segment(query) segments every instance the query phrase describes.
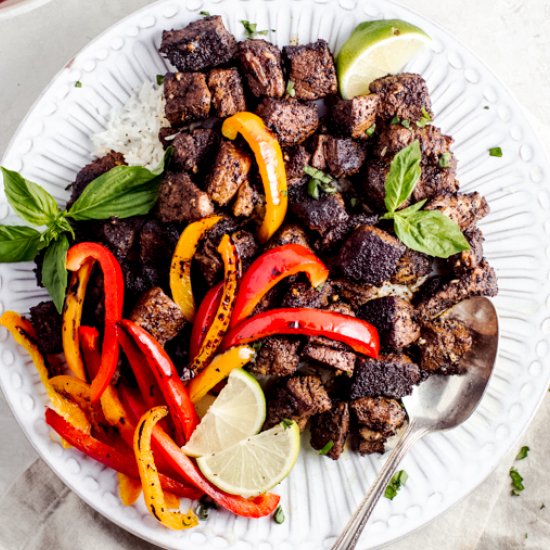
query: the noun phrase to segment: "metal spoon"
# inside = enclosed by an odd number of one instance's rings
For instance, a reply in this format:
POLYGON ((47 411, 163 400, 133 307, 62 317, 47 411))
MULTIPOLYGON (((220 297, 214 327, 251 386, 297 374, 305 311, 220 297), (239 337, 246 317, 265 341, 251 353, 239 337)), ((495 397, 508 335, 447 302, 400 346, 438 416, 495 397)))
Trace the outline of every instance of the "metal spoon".
POLYGON ((461 358, 461 364, 467 368, 466 374, 459 376, 447 376, 435 375, 415 388, 412 395, 403 399, 409 418, 409 423, 401 438, 387 459, 365 498, 356 511, 333 546, 331 550, 353 550, 371 514, 400 462, 413 444, 427 434, 432 432, 454 428, 469 418, 479 404, 491 375, 497 354, 498 340, 498 319, 494 306, 487 298, 477 297, 462 302, 450 310, 446 316, 462 320, 471 329, 473 342, 471 350, 461 358))

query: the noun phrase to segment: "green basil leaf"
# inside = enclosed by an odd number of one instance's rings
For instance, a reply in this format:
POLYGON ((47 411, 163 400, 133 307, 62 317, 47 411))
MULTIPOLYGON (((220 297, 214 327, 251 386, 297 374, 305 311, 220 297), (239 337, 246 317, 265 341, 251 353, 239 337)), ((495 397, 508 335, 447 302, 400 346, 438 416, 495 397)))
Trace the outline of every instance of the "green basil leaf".
POLYGON ((45 225, 49 222, 53 221, 59 213, 59 209, 55 200, 48 192, 39 185, 26 179, 17 172, 0 167, 3 175, 5 194, 10 205, 19 216, 26 221, 34 225, 39 226, 45 225))
POLYGON ((469 244, 456 223, 439 211, 418 211, 412 214, 403 216, 400 211, 395 213, 394 222, 395 232, 401 242, 411 249, 436 257, 447 258, 452 255, 470 249, 469 244))
POLYGON ((69 242, 66 235, 62 233, 57 240, 52 242, 46 250, 42 268, 42 282, 48 291, 59 313, 63 312, 62 311, 67 285, 66 257, 69 246, 69 242))
POLYGON ((398 211, 396 214, 405 217, 412 215, 421 210, 427 201, 427 199, 424 199, 408 207, 398 211))
POLYGON ((0 225, 0 262, 5 263, 25 261, 30 261, 34 259, 38 251, 43 245, 40 232, 28 226, 12 226, 0 225))
POLYGON ((168 148, 162 162, 153 170, 138 166, 117 166, 97 178, 90 183, 68 211, 67 216, 79 221, 97 219, 106 219, 112 217, 124 218, 147 214, 154 206, 158 197, 159 177, 163 172, 172 150, 168 148))
POLYGON ((385 186, 385 203, 387 211, 391 213, 395 212, 403 202, 407 200, 412 192, 421 175, 421 170, 420 166, 421 156, 419 141, 415 140, 414 142, 397 153, 392 160, 386 179, 385 186))

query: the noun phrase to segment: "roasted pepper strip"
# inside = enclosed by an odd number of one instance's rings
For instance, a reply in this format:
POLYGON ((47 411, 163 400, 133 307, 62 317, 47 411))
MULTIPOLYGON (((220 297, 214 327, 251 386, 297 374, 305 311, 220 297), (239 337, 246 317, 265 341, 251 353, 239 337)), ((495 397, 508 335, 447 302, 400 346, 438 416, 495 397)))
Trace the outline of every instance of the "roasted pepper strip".
POLYGON ((141 480, 137 480, 117 471, 117 475, 119 482, 119 496, 124 506, 131 506, 137 501, 142 491, 142 487, 141 480))
POLYGON ((118 262, 111 252, 97 243, 83 242, 75 245, 69 249, 67 255, 66 266, 69 271, 78 271, 84 263, 92 259, 98 262, 103 272, 105 295, 104 301, 105 305, 105 318, 102 348, 102 357, 100 370, 91 383, 91 398, 92 402, 98 401, 105 389, 109 384, 116 369, 119 355, 119 349, 117 335, 118 330, 117 323, 122 316, 124 288, 124 282, 121 268, 118 262))
POLYGON ((66 419, 84 432, 89 433, 91 428, 90 423, 85 414, 76 404, 71 402, 55 391, 50 381, 44 358, 38 348, 36 334, 30 322, 13 311, 6 311, 0 318, 0 325, 5 327, 12 335, 17 343, 25 349, 32 359, 39 376, 54 409, 66 419))
POLYGON ((89 410, 90 406, 90 386, 85 381, 70 375, 58 375, 51 378, 50 382, 55 391, 60 394, 65 395, 70 398, 84 411, 89 410))
POLYGON ((170 358, 160 344, 143 328, 129 320, 121 320, 120 324, 123 330, 130 336, 145 360, 149 369, 153 374, 170 410, 176 440, 181 445, 188 441, 199 422, 199 418, 189 397, 188 390, 183 384, 170 358))
POLYGON ((152 433, 158 421, 169 413, 166 407, 155 407, 144 414, 140 420, 136 429, 134 439, 134 451, 138 466, 145 502, 148 509, 155 518, 166 527, 176 530, 191 528, 197 526, 199 522, 197 516, 190 508, 186 514, 176 511, 169 511, 165 499, 154 458, 151 443, 152 433))
POLYGON ((331 311, 308 308, 285 308, 265 311, 241 322, 227 333, 220 349, 225 350, 233 346, 245 344, 269 336, 285 334, 294 335, 322 336, 345 343, 358 353, 377 358, 379 351, 379 336, 375 327, 366 322, 356 318, 331 311))
POLYGON ((86 376, 79 343, 79 334, 78 330, 80 325, 84 300, 89 279, 95 262, 91 259, 83 263, 79 269, 72 274, 64 304, 62 323, 62 339, 64 355, 68 366, 75 376, 86 381, 86 376))
POLYGON ((205 336, 201 347, 191 365, 194 372, 200 372, 208 363, 216 352, 230 323, 231 313, 236 297, 237 287, 241 273, 241 266, 239 257, 236 248, 228 234, 225 234, 222 238, 219 246, 218 251, 222 257, 224 265, 224 282, 222 295, 218 309, 212 323, 205 336))
POLYGON ((189 224, 182 233, 179 239, 172 257, 170 272, 170 287, 173 300, 180 307, 186 320, 192 322, 195 315, 195 303, 192 289, 191 278, 191 262, 201 239, 205 233, 223 218, 220 216, 211 216, 189 224))
POLYGON ((226 118, 222 126, 222 133, 226 138, 234 140, 239 132, 247 142, 255 155, 264 189, 266 201, 266 209, 264 218, 258 232, 259 241, 263 243, 268 241, 284 221, 287 209, 287 182, 284 162, 280 144, 271 132, 265 125, 261 118, 251 112, 240 112, 230 117, 226 118))
POLYGON ((209 289, 204 297, 197 311, 193 325, 190 339, 189 354, 192 361, 195 358, 199 351, 206 335, 220 306, 223 290, 223 283, 221 282, 209 289))
POLYGON ((239 289, 233 310, 230 326, 234 326, 251 314, 261 299, 269 290, 283 279, 300 272, 305 272, 312 286, 317 287, 325 283, 329 275, 329 271, 323 263, 310 249, 298 244, 288 244, 267 251, 256 259, 244 274, 239 286, 239 289))
POLYGON ((221 381, 227 377, 234 368, 240 368, 247 364, 255 355, 254 349, 248 346, 236 346, 221 354, 215 356, 208 366, 194 378, 190 382, 187 387, 192 402, 196 403, 221 381))

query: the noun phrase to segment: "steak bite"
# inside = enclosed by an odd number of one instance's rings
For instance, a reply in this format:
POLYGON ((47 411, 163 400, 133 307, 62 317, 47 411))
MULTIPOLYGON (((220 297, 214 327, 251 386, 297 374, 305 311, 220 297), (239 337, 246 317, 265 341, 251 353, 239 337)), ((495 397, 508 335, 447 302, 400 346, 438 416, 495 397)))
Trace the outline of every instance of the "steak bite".
POLYGON ((310 337, 302 350, 301 356, 303 359, 315 362, 327 367, 332 368, 351 376, 355 367, 356 355, 351 348, 344 344, 321 336, 317 337, 310 337))
POLYGON ((467 230, 463 233, 470 246, 470 250, 463 251, 449 258, 449 264, 454 273, 460 274, 465 271, 473 269, 480 264, 483 258, 483 250, 484 236, 480 229, 474 226, 473 228, 467 230))
POLYGON ((382 230, 373 226, 363 225, 356 229, 344 243, 335 261, 335 266, 341 274, 355 281, 376 285, 391 280, 397 270, 398 262, 405 252, 406 247, 394 237, 382 230))
POLYGON ((207 194, 199 189, 191 180, 187 174, 182 172, 176 173, 170 172, 165 174, 160 184, 159 191, 159 196, 156 209, 158 218, 164 222, 189 222, 197 220, 210 215, 214 212, 214 208, 207 194))
POLYGON ((285 419, 295 420, 302 432, 308 421, 313 415, 322 413, 331 409, 332 402, 320 380, 317 376, 307 375, 305 376, 293 376, 275 387, 268 399, 266 419, 263 429, 271 428, 285 419))
POLYGON ((308 178, 303 169, 310 164, 311 154, 303 146, 299 145, 295 147, 288 148, 283 151, 283 156, 287 180, 287 184, 289 187, 302 185, 307 182, 308 178))
POLYGON ((319 451, 332 442, 332 447, 325 455, 334 460, 338 460, 344 450, 347 437, 349 433, 350 420, 349 407, 347 402, 336 402, 329 411, 322 413, 313 417, 311 423, 311 438, 310 442, 312 447, 319 451))
POLYGON ((130 320, 134 322, 150 333, 161 345, 172 339, 178 334, 185 324, 185 319, 181 310, 159 287, 155 287, 144 293, 139 299, 135 305, 130 315, 130 320))
POLYGON ((357 316, 375 326, 378 330, 382 346, 389 347, 395 349, 400 349, 408 346, 417 340, 420 334, 420 328, 415 319, 415 313, 413 308, 410 303, 403 299, 395 296, 387 296, 372 300, 364 304, 357 312, 357 316))
POLYGON ((288 70, 289 80, 293 82, 296 99, 308 101, 320 99, 328 95, 336 94, 338 86, 333 56, 325 40, 320 39, 313 43, 295 46, 284 46, 283 53, 288 70))
POLYGON ((486 199, 477 192, 473 192, 466 194, 460 193, 439 195, 435 196, 429 200, 425 207, 426 210, 435 210, 439 211, 457 223, 464 232, 489 213, 490 209, 486 199))
POLYGON ((407 356, 403 354, 382 355, 377 359, 362 357, 358 358, 350 391, 350 399, 356 399, 362 397, 376 397, 383 396, 388 398, 399 399, 410 394, 414 385, 421 381, 421 373, 419 367, 407 356))
POLYGON ((268 375, 280 377, 293 375, 298 367, 300 358, 299 354, 300 340, 295 338, 280 336, 276 336, 263 339, 263 344, 257 354, 255 362, 250 364, 250 371, 259 375, 268 375))
POLYGON ((418 284, 420 280, 431 273, 433 266, 433 259, 424 254, 411 249, 407 249, 397 264, 397 270, 391 281, 392 283, 397 284, 414 285, 418 284))
POLYGON ((178 241, 179 237, 179 233, 173 224, 164 224, 154 219, 149 219, 142 226, 139 237, 139 263, 145 269, 154 270, 159 276, 159 282, 168 281, 168 275, 170 266, 166 259, 171 257, 178 241))
POLYGON ((172 163, 177 169, 189 172, 195 174, 204 169, 211 157, 217 144, 218 140, 216 132, 210 129, 195 129, 189 133, 179 132, 172 141, 173 153, 171 159, 172 163))
POLYGON ((335 132, 343 136, 347 136, 356 139, 366 139, 369 137, 366 132, 375 124, 378 111, 380 104, 380 97, 376 94, 368 94, 354 97, 350 100, 346 100, 340 99, 332 106, 330 114, 330 123, 335 132))
POLYGON ((222 141, 220 148, 217 155, 213 170, 208 178, 207 189, 208 194, 214 202, 221 206, 225 205, 232 200, 241 185, 247 180, 252 161, 249 155, 240 149, 230 141, 222 141))
POLYGON ((113 254, 119 263, 124 264, 134 248, 135 244, 138 240, 139 234, 144 223, 144 217, 132 217, 123 219, 112 218, 94 223, 94 232, 93 239, 98 241, 108 248, 113 254))
POLYGON ((453 374, 462 374, 465 370, 459 362, 472 347, 472 336, 466 325, 457 319, 441 317, 433 321, 428 321, 422 326, 420 338, 418 344, 420 355, 419 365, 422 370, 430 373, 453 374))
POLYGON ((256 190, 251 185, 249 181, 245 180, 239 188, 236 194, 235 202, 233 203, 232 210, 234 216, 238 217, 240 216, 247 217, 251 216, 257 203, 259 202, 260 198, 256 190))
POLYGON ((214 69, 209 72, 208 79, 208 87, 212 96, 212 104, 218 117, 223 118, 227 117, 239 112, 247 110, 241 78, 236 68, 230 68, 228 69, 214 69))
POLYGON ((387 399, 383 397, 362 397, 351 402, 350 405, 358 424, 371 430, 382 433, 386 436, 392 435, 405 423, 407 416, 405 410, 395 399, 387 399))
POLYGON ((303 104, 293 100, 289 101, 266 98, 259 105, 256 112, 264 121, 265 123, 275 134, 282 146, 289 146, 298 144, 304 141, 315 132, 319 124, 319 118, 316 106, 313 104, 303 104))
POLYGON ((237 42, 233 35, 226 29, 220 16, 215 15, 201 18, 178 30, 163 31, 161 45, 158 51, 166 58, 180 71, 199 71, 220 65, 229 62, 237 51, 237 42))
POLYGON ((379 453, 381 454, 385 452, 385 443, 387 438, 384 434, 369 429, 365 427, 361 427, 357 436, 356 447, 361 455, 365 455, 375 453, 379 453))
POLYGON ((205 75, 201 73, 183 72, 166 74, 164 81, 164 96, 166 101, 165 110, 166 117, 172 126, 176 126, 193 121, 208 118, 211 104, 211 94, 208 88, 205 75))
POLYGON ((41 352, 45 355, 57 354, 63 352, 62 337, 62 319, 55 306, 53 301, 44 301, 30 308, 30 321, 36 333, 36 343, 41 352))
POLYGON ((330 283, 326 282, 321 288, 312 287, 308 282, 297 282, 292 284, 284 296, 280 307, 285 308, 317 308, 315 309, 325 308, 329 303, 329 298, 332 290, 330 283))
POLYGON ((372 159, 365 164, 365 170, 361 171, 361 178, 360 183, 363 193, 365 202, 373 209, 379 212, 385 212, 385 182, 387 173, 389 169, 389 160, 372 159))
POLYGON ((395 116, 412 122, 420 120, 424 114, 422 108, 433 118, 433 114, 431 110, 431 102, 428 89, 425 81, 420 75, 408 73, 402 73, 397 75, 391 75, 377 79, 370 84, 369 88, 372 93, 376 93, 380 95, 380 103, 379 116, 384 120, 390 120, 395 116))
POLYGON ((310 249, 310 246, 306 234, 302 227, 296 224, 286 223, 278 230, 269 242, 266 249, 269 249, 288 244, 298 244, 310 249))
POLYGON ((322 134, 315 137, 314 150, 311 160, 311 165, 315 168, 322 170, 328 169, 329 173, 336 178, 348 177, 358 173, 366 157, 366 151, 361 145, 352 139, 342 138, 336 138, 332 136, 322 134))

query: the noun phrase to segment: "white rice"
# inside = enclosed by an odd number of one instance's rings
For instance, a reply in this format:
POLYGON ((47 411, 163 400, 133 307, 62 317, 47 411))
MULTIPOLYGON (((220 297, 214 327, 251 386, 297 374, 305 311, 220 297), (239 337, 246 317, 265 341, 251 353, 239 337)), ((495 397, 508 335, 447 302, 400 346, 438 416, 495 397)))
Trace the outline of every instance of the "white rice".
POLYGON ((139 91, 130 97, 126 104, 111 113, 107 122, 106 130, 92 135, 91 140, 98 156, 106 155, 111 150, 122 153, 128 165, 137 165, 152 168, 157 166, 163 158, 164 150, 158 138, 159 129, 170 125, 165 116, 165 103, 162 86, 158 87, 150 82, 145 82, 139 91))

